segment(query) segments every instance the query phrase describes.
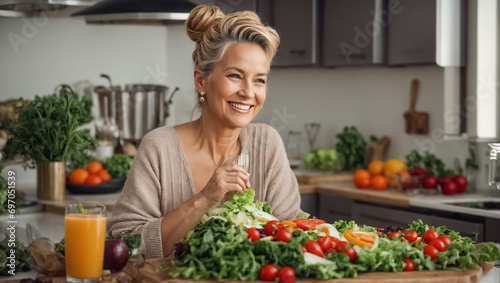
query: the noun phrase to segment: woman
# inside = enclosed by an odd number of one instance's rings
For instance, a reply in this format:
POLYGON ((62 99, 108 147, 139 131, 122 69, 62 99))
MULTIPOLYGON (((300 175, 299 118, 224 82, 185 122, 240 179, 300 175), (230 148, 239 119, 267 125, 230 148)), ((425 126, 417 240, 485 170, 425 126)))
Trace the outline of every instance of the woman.
POLYGON ((195 65, 194 80, 202 115, 197 120, 173 127, 166 126, 153 130, 144 137, 134 161, 121 195, 115 206, 109 228, 113 237, 131 233, 142 233, 146 243, 146 256, 150 258, 167 256, 172 253, 174 244, 182 240, 210 208, 220 205, 230 193, 241 193, 251 186, 256 191, 256 200, 270 202, 274 215, 281 219, 294 219, 300 211, 300 198, 297 181, 289 166, 282 140, 277 132, 269 126, 262 124, 250 124, 265 102, 267 77, 272 59, 279 44, 279 37, 275 30, 262 24, 256 13, 242 12, 225 15, 218 8, 201 5, 193 9, 186 23, 187 34, 197 44, 192 57, 195 65), (249 154, 251 175, 240 166, 222 163, 226 158, 243 153, 249 154))

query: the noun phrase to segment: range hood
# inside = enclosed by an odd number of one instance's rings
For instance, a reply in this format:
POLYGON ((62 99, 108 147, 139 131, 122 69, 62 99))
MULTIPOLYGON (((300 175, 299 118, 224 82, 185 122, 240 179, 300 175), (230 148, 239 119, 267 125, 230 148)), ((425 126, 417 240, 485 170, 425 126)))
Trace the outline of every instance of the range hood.
POLYGON ((87 23, 134 23, 165 24, 185 21, 188 17, 190 12, 196 5, 186 0, 105 0, 85 9, 75 13, 71 16, 84 16, 87 23))
POLYGON ((71 6, 82 6, 82 7, 94 5, 98 1, 92 0, 0 0, 0 17, 28 17, 33 15, 38 12, 42 12, 47 11, 51 12, 71 6))

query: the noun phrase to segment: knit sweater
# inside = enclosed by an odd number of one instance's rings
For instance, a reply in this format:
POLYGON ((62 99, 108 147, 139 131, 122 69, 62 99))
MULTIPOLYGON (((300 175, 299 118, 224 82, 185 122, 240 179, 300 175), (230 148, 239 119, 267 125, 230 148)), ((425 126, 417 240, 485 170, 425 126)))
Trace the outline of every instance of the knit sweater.
MULTIPOLYGON (((108 224, 108 230, 113 238, 132 233, 141 233, 145 241, 147 258, 158 258, 168 255, 163 255, 161 232, 161 224, 162 218, 171 212, 181 204, 195 195, 195 188, 190 168, 179 137, 175 129, 169 125, 151 131, 143 138, 120 196, 113 210, 113 215, 108 224)), ((250 124, 241 130, 239 138, 241 146, 241 153, 249 154, 249 164, 250 182, 255 192, 255 199, 259 201, 267 201, 271 206, 273 215, 282 220, 287 219, 294 219, 300 211, 300 197, 297 180, 290 168, 283 143, 277 131, 265 124, 250 124)))

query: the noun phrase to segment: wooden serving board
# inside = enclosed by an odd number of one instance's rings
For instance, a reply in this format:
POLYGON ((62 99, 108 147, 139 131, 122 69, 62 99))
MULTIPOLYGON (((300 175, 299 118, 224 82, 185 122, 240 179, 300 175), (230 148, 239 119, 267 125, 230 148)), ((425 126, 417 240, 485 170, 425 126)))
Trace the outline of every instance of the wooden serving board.
POLYGON ((328 173, 309 171, 305 171, 301 172, 297 172, 296 175, 299 184, 310 184, 331 183, 351 181, 352 182, 353 177, 353 173, 347 172, 342 172, 334 174, 335 173, 328 173))
MULTIPOLYGON (((395 273, 389 272, 363 273, 356 278, 348 278, 325 280, 301 279, 297 279, 296 282, 356 283, 371 283, 375 282, 386 283, 447 283, 451 282, 458 283, 476 283, 489 271, 494 267, 494 262, 485 262, 479 267, 465 271, 420 271, 395 273)), ((168 274, 171 262, 171 258, 163 258, 161 259, 153 259, 147 260, 145 266, 141 268, 132 266, 128 266, 120 272, 105 276, 102 282, 168 282, 166 283, 181 282, 187 283, 196 282, 219 282, 215 280, 204 280, 196 281, 184 279, 177 279, 171 278, 168 274), (157 268, 161 268, 162 272, 156 272, 157 268)), ((52 278, 54 283, 59 283, 66 282, 65 277, 56 277, 52 278)), ((241 281, 223 280, 223 282, 243 282, 241 281)))

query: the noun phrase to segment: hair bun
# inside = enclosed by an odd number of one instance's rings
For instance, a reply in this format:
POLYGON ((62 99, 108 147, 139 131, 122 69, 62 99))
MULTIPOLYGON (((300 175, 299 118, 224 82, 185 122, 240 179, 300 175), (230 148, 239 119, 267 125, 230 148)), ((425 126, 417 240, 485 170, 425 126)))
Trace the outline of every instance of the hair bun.
POLYGON ((215 6, 199 5, 192 10, 187 20, 185 25, 187 34, 191 40, 198 43, 203 39, 203 35, 206 30, 218 20, 222 19, 224 17, 224 13, 220 9, 219 7, 215 6))

